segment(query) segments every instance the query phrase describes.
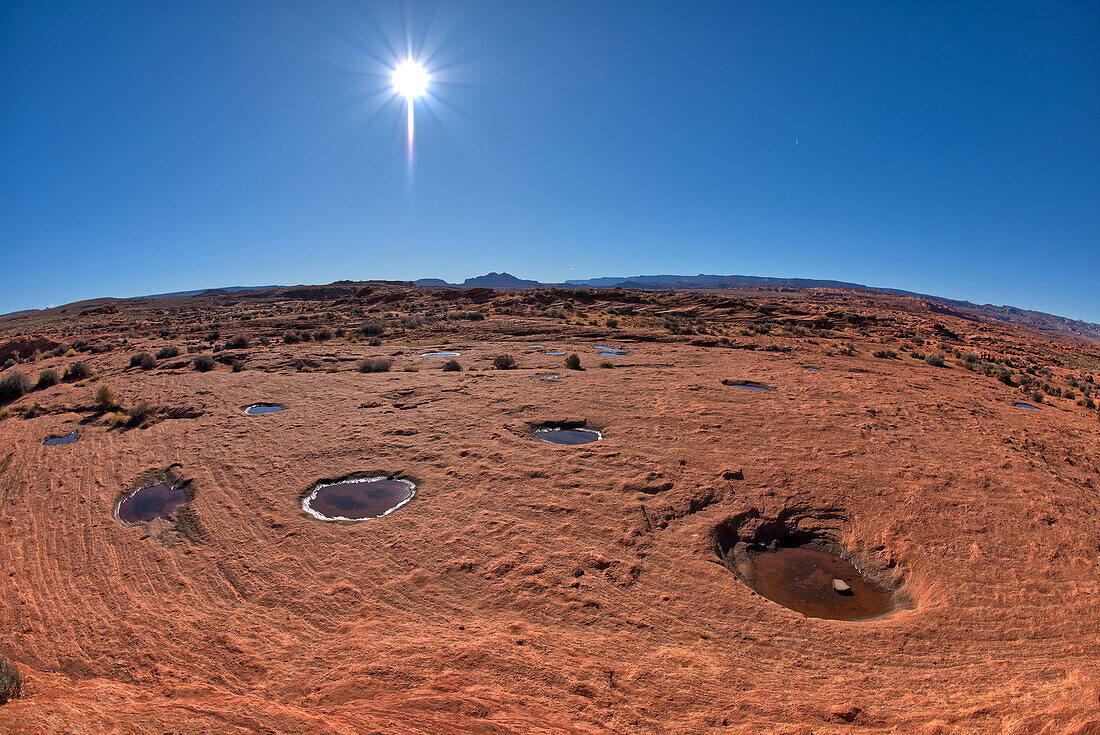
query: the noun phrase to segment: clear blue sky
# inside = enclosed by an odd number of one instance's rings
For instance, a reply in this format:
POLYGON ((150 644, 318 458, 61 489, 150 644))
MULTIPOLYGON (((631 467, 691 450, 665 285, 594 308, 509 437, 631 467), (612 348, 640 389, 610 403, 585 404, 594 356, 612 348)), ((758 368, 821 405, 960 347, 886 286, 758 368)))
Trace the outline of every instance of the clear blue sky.
POLYGON ((165 2, 2 0, 0 18, 0 312, 108 295, 123 296, 228 285, 323 283, 338 279, 442 277, 454 281, 495 269, 546 281, 605 275, 726 273, 839 279, 985 302, 1008 303, 1100 322, 1100 2, 1076 2, 594 2, 399 3, 196 0, 165 2), (404 105, 389 98, 386 66, 403 54, 407 37, 430 58, 433 98, 417 101, 415 157, 411 172, 406 156, 404 105))

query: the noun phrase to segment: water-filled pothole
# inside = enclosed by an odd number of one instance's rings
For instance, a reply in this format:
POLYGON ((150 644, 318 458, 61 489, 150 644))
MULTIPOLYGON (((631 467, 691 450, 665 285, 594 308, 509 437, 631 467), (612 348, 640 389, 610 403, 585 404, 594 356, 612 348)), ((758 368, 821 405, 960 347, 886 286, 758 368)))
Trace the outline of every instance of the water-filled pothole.
POLYGON ((69 434, 62 436, 54 437, 44 440, 43 444, 47 446, 76 442, 79 438, 78 431, 74 430, 69 434))
POLYGON ((560 378, 560 376, 556 374, 545 374, 538 377, 544 380, 556 380, 560 378))
POLYGON ((282 411, 286 408, 280 404, 259 403, 257 404, 252 404, 244 409, 245 414, 256 415, 274 413, 282 411))
POLYGON ((881 575, 872 575, 859 567, 845 550, 822 533, 797 529, 782 521, 761 522, 756 515, 738 529, 736 520, 718 528, 718 551, 725 565, 744 583, 763 597, 809 617, 849 621, 865 621, 886 616, 901 607, 900 594, 882 580, 881 575))
POLYGON ((613 356, 617 357, 630 356, 629 352, 619 351, 602 351, 598 353, 601 356, 605 356, 609 357, 613 356))
POLYGON ((1040 407, 1029 404, 1016 402, 1014 406, 1019 408, 1023 408, 1039 410, 1040 407))
POLYGON ((456 352, 433 352, 429 353, 424 353, 420 354, 420 357, 453 357, 458 356, 462 353, 456 352))
POLYGON ((728 386, 749 390, 764 391, 770 391, 774 390, 773 388, 757 381, 747 380, 722 379, 722 384, 728 386))
POLYGON ((535 429, 535 436, 546 442, 559 445, 574 446, 599 441, 603 437, 599 431, 581 428, 570 428, 551 426, 535 429))
POLYGON ((548 355, 564 355, 565 353, 564 351, 560 351, 554 350, 556 351, 549 351, 545 353, 548 355))
POLYGON ((329 521, 360 521, 380 518, 389 514, 411 501, 415 494, 416 486, 409 480, 380 476, 381 477, 356 478, 330 483, 317 484, 302 501, 302 510, 319 519, 329 521))
POLYGON ((115 515, 118 520, 128 525, 150 522, 156 519, 168 520, 177 509, 189 501, 185 488, 181 486, 172 486, 162 481, 154 485, 137 490, 120 500, 116 506, 115 515))

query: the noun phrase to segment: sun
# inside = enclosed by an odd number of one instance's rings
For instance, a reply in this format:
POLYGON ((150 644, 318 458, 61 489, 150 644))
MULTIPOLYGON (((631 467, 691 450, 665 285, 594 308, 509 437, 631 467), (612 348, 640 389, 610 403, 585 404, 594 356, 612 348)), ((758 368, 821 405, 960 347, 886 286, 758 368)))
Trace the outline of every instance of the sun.
POLYGON ((422 65, 410 59, 398 63, 392 74, 392 83, 396 92, 410 101, 424 95, 431 77, 422 65))

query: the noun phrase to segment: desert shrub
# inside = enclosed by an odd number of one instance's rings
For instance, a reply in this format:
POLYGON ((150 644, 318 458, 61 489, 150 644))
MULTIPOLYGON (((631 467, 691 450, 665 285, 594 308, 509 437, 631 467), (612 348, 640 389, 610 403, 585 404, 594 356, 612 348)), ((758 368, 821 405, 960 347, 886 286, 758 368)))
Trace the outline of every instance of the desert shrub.
POLYGON ((997 367, 994 372, 994 377, 998 380, 1006 385, 1010 386, 1014 385, 1011 371, 1003 367, 997 367))
POLYGON ((324 371, 327 373, 336 373, 340 372, 340 368, 339 367, 335 365, 331 365, 324 371))
POLYGON ((594 298, 591 292, 586 289, 581 288, 573 291, 572 296, 574 299, 582 303, 589 304, 594 302, 594 298))
POLYGON ((60 382, 60 377, 56 370, 52 369, 45 369, 40 372, 35 388, 39 390, 47 388, 56 385, 60 382))
POLYGON ((566 367, 571 370, 580 370, 581 366, 580 359, 576 353, 571 353, 566 359, 566 367))
POLYGON ((402 327, 406 329, 415 329, 421 327, 423 324, 423 319, 419 316, 405 316, 401 318, 402 327))
POLYGON ((30 391, 32 387, 31 379, 20 370, 16 369, 4 375, 0 382, 0 400, 7 401, 15 400, 21 397, 30 391))
POLYGON ((1076 394, 1071 390, 1067 388, 1062 390, 1062 396, 1067 399, 1072 400, 1076 397, 1076 394))
POLYGON ((364 373, 369 373, 388 372, 392 366, 392 360, 385 357, 372 357, 359 360, 356 365, 358 371, 364 373))
POLYGON ((198 355, 192 362, 194 369, 201 372, 207 372, 213 370, 215 366, 215 361, 210 355, 198 355))
POLYGON ((68 381, 73 381, 82 380, 88 378, 91 372, 85 363, 81 362, 76 362, 66 368, 64 375, 64 379, 68 381))
POLYGON ((419 368, 415 366, 410 365, 402 368, 403 373, 404 372, 419 372, 419 368))
POLYGON ((240 349, 247 348, 249 345, 251 340, 249 335, 243 332, 239 332, 227 340, 225 344, 225 349, 240 349))
MULTIPOLYGON (((451 339, 448 337, 444 336, 439 340, 439 344, 444 345, 452 344, 451 343, 451 339)), ((1090 379, 1091 381, 1091 376, 1090 379)))
POLYGON ((615 366, 611 361, 607 360, 603 360, 598 363, 598 368, 614 368, 615 366))
POLYGON ((326 327, 324 327, 314 332, 313 337, 315 341, 326 341, 333 338, 333 331, 326 327))
POLYGON ((303 363, 297 368, 297 372, 302 373, 311 373, 315 371, 312 366, 303 363))
POLYGON ((499 355, 494 358, 493 363, 495 369, 502 370, 514 369, 516 366, 515 360, 509 355, 499 355))
POLYGON ((220 339, 221 335, 220 330, 213 330, 206 335, 206 341, 211 344, 215 342, 220 339))
POLYGON ((930 365, 936 367, 945 367, 945 360, 943 355, 934 354, 930 354, 925 357, 925 362, 930 365))
POLYGON ((231 363, 232 372, 237 373, 242 372, 244 368, 244 363, 240 360, 236 360, 231 363))
POLYGON ((152 369, 156 364, 156 360, 153 355, 147 352, 141 352, 131 357, 130 362, 130 367, 138 367, 144 370, 152 369))
POLYGON ((22 693, 22 680, 18 671, 12 663, 4 657, 0 657, 0 704, 3 704, 13 699, 19 698, 22 693))
POLYGON ((133 406, 125 412, 128 418, 127 423, 131 426, 137 427, 142 425, 150 416, 152 412, 147 402, 143 401, 133 406))
POLYGON ((452 359, 443 364, 442 370, 446 372, 461 371, 462 369, 459 363, 456 360, 452 359))
POLYGON ((1035 402, 1040 403, 1044 401, 1044 396, 1042 392, 1038 391, 1033 391, 1031 394, 1031 399, 1035 402))
POLYGON ((296 344, 302 341, 299 333, 293 330, 289 330, 284 334, 283 338, 284 344, 296 344))
POLYGON ((181 353, 179 348, 175 346, 164 346, 156 354, 156 359, 160 360, 173 358, 179 356, 181 353))
POLYGON ((120 410, 115 412, 107 419, 108 425, 114 428, 125 425, 129 419, 128 415, 120 410))
POLYGON ((613 317, 608 317, 605 322, 606 326, 610 328, 617 328, 619 323, 617 319, 613 317))
POLYGON ((1 367, 6 370, 18 364, 16 360, 12 358, 7 359, 1 367))
POLYGON ((910 352, 910 357, 916 360, 924 360, 925 356, 924 353, 915 350, 910 352))
POLYGON ((882 350, 878 350, 873 353, 873 356, 877 358, 888 359, 897 359, 897 354, 894 350, 888 349, 884 349, 882 350))
POLYGON ((359 335, 365 337, 379 337, 385 333, 385 329, 383 325, 376 322, 366 322, 357 329, 359 335))
POLYGON ((110 386, 104 384, 97 387, 94 398, 96 408, 102 411, 106 411, 118 405, 117 396, 110 386))

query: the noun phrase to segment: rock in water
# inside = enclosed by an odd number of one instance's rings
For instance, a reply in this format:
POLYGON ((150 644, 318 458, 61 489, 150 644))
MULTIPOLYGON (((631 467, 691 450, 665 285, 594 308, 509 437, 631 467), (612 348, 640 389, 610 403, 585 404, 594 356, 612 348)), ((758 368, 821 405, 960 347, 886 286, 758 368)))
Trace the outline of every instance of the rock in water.
POLYGON ((844 581, 835 577, 832 581, 832 587, 838 594, 848 595, 852 594, 850 586, 844 581))

